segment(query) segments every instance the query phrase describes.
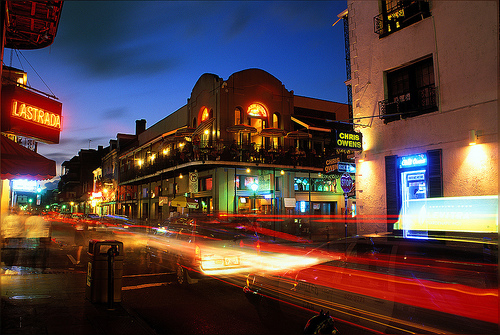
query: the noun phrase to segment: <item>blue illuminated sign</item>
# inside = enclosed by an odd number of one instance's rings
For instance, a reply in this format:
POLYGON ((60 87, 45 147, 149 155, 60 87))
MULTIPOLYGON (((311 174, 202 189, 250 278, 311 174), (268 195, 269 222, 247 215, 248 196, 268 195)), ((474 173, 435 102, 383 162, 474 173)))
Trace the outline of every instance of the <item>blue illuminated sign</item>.
POLYGON ((398 159, 399 161, 399 167, 402 168, 409 168, 413 167, 426 166, 427 164, 427 158, 426 154, 414 154, 416 155, 403 156, 398 159))

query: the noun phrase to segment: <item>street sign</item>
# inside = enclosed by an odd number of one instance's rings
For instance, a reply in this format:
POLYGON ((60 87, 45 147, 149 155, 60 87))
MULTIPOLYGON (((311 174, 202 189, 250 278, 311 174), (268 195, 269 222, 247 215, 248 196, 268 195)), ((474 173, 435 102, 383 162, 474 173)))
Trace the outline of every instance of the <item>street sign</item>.
POLYGON ((347 194, 348 193, 352 190, 353 186, 353 181, 349 173, 344 173, 341 177, 340 179, 341 185, 342 190, 347 194))

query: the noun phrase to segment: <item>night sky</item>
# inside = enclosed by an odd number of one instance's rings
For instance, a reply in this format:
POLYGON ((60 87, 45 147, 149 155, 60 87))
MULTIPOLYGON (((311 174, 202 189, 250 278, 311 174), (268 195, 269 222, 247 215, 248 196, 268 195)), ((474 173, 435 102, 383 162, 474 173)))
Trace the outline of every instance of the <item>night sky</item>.
POLYGON ((343 22, 333 25, 338 19, 337 15, 347 8, 347 1, 217 1, 150 1, 65 1, 54 43, 47 48, 36 50, 4 50, 4 64, 27 71, 30 86, 56 96, 63 105, 63 118, 60 145, 39 143, 38 152, 58 163, 57 174, 61 173, 60 164, 78 154, 79 150, 109 145, 110 139, 115 139, 117 133, 135 134, 135 119, 146 119, 148 128, 186 104, 195 83, 203 73, 213 73, 224 79, 236 72, 250 68, 260 68, 272 74, 297 95, 347 103, 343 22))

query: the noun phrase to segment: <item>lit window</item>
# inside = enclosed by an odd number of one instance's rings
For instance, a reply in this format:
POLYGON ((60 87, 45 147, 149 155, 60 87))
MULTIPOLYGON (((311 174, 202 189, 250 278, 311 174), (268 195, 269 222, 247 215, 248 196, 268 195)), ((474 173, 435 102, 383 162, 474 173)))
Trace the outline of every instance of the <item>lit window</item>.
POLYGON ((266 110, 265 107, 260 104, 256 103, 255 104, 251 104, 248 108, 247 114, 252 117, 268 118, 267 117, 268 115, 266 110))
POLYGON ((201 117, 201 122, 202 122, 208 119, 209 117, 209 112, 206 106, 205 108, 204 106, 201 117))

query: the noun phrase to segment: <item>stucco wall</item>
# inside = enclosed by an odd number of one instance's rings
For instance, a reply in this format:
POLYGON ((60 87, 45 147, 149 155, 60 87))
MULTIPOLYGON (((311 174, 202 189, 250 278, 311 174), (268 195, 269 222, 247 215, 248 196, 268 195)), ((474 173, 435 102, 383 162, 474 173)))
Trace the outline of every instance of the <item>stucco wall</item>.
POLYGON ((366 156, 365 162, 358 163, 357 182, 357 201, 360 214, 386 215, 385 168, 384 157, 390 155, 409 155, 439 148, 443 150, 443 196, 489 195, 498 193, 498 111, 497 92, 498 54, 498 1, 430 1, 432 16, 380 39, 373 29, 373 18, 379 14, 379 1, 348 1, 351 52, 353 99, 353 112, 363 136, 363 152, 358 158, 366 156), (434 62, 434 75, 438 96, 439 111, 407 119, 384 124, 378 117, 379 113, 378 102, 385 99, 384 72, 398 67, 430 54, 434 62), (467 146, 470 129, 479 130, 479 145, 473 147, 467 146))

